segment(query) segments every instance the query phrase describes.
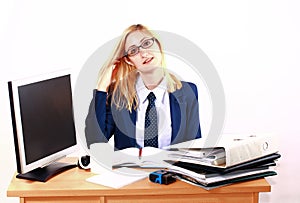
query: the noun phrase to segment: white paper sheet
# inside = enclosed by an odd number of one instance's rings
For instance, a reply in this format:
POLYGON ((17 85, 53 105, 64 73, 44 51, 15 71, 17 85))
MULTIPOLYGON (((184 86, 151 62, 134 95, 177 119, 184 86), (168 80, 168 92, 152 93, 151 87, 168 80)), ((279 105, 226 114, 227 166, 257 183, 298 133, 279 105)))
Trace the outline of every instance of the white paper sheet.
POLYGON ((141 171, 134 169, 123 167, 125 168, 120 168, 112 171, 108 171, 98 175, 93 176, 87 179, 86 180, 86 181, 110 187, 115 188, 117 189, 130 184, 137 181, 145 178, 148 177, 149 173, 147 172, 141 171))

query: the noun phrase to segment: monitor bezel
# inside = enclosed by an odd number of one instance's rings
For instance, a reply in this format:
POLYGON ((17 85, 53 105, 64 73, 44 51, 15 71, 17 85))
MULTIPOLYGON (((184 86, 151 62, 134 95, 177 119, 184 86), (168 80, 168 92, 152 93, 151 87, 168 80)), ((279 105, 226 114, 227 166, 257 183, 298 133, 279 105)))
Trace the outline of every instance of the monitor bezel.
MULTIPOLYGON (((31 171, 38 168, 42 168, 70 154, 79 150, 78 140, 77 140, 75 124, 74 115, 74 109, 73 112, 73 118, 75 137, 75 144, 71 146, 56 152, 52 154, 28 164, 26 163, 25 148, 23 137, 24 137, 21 118, 20 102, 19 97, 19 91, 18 87, 19 87, 43 81, 66 76, 70 77, 70 82, 71 94, 72 96, 71 70, 63 70, 24 78, 10 81, 8 82, 12 120, 13 126, 14 140, 18 173, 23 174, 31 171)), ((72 110, 73 108, 73 101, 72 103, 72 110)))

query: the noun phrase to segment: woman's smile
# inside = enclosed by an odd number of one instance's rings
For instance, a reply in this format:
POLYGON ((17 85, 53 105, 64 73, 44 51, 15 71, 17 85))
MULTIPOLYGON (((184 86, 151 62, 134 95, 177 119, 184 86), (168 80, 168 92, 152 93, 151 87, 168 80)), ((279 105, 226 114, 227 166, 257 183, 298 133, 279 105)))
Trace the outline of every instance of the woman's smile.
POLYGON ((150 57, 146 59, 143 63, 144 64, 150 64, 154 58, 155 57, 150 57))

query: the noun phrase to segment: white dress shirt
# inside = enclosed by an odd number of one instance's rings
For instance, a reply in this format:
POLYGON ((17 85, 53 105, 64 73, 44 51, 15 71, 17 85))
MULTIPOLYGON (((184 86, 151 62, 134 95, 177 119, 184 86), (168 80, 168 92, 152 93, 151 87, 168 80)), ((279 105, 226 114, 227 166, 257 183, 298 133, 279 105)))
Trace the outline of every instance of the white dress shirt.
POLYGON ((158 122, 158 148, 162 148, 170 145, 171 141, 171 135, 172 131, 171 124, 171 118, 169 98, 169 94, 167 91, 167 85, 165 77, 161 82, 155 89, 151 90, 147 89, 142 80, 140 76, 138 76, 136 84, 136 89, 139 102, 139 105, 137 109, 136 126, 136 140, 138 145, 144 148, 144 134, 145 114, 148 104, 149 103, 147 97, 150 92, 154 93, 156 97, 155 104, 157 112, 158 122))

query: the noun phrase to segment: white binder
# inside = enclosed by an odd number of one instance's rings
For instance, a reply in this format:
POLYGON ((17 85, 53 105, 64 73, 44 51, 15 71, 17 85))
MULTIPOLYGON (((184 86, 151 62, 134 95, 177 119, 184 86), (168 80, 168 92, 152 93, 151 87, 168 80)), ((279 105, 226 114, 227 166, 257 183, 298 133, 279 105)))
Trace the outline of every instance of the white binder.
POLYGON ((170 146, 169 150, 173 151, 169 155, 170 160, 179 161, 210 166, 222 168, 225 168, 243 163, 266 156, 272 154, 277 153, 279 149, 278 144, 278 136, 273 134, 223 134, 214 145, 207 145, 206 140, 202 138, 195 140, 170 146))

